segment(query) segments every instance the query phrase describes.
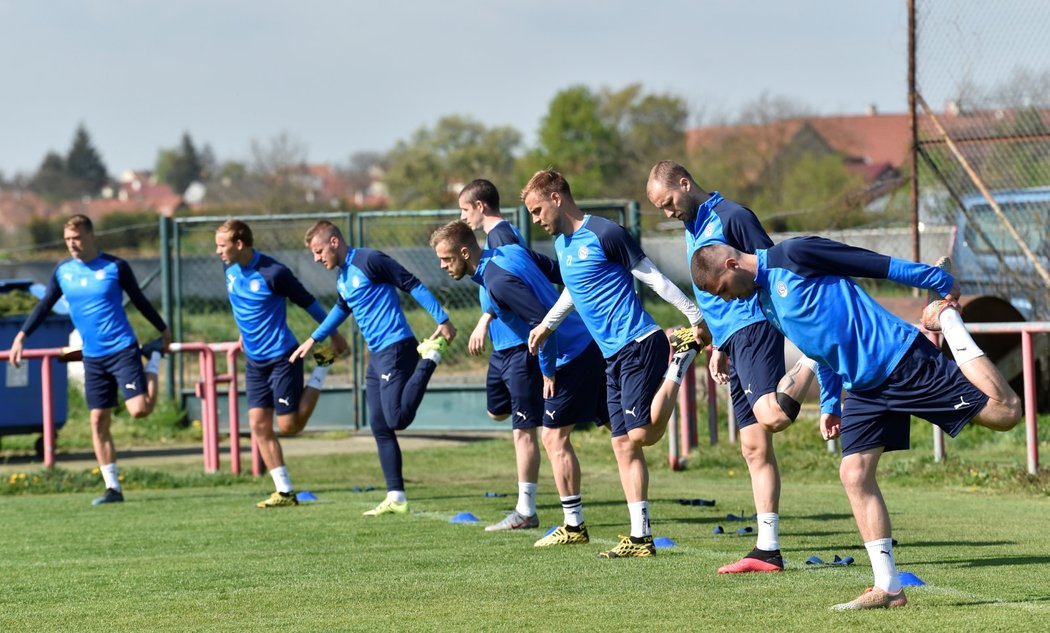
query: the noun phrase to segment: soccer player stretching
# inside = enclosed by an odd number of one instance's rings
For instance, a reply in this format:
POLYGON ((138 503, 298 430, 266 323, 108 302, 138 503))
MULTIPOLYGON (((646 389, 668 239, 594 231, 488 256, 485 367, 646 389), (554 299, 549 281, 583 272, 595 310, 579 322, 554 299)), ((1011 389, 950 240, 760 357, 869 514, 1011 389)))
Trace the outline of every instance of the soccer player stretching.
POLYGON ((575 307, 606 359, 607 397, 613 448, 631 519, 630 535, 622 537, 615 547, 599 554, 599 558, 641 557, 655 555, 650 523, 648 492, 649 475, 642 447, 656 443, 664 435, 684 372, 699 350, 698 340, 708 338, 701 313, 691 301, 655 267, 624 227, 603 218, 584 214, 573 199, 567 180, 553 169, 536 172, 522 191, 522 198, 533 220, 556 238, 555 247, 565 290, 546 318, 530 332, 529 348, 534 353, 566 314, 575 307), (658 326, 642 306, 632 284, 636 276, 686 315, 693 328, 678 330, 672 337, 676 352, 669 367, 670 345, 658 326))
MULTIPOLYGON (((273 428, 274 413, 281 433, 294 434, 303 429, 314 409, 329 367, 325 365, 316 367, 304 389, 302 360, 290 364, 286 359, 299 344, 286 322, 286 300, 290 299, 320 323, 327 316, 323 308, 286 266, 255 249, 252 231, 246 223, 232 218, 221 225, 215 233, 216 252, 225 266, 226 285, 235 321, 240 332, 240 342, 246 357, 245 377, 250 426, 258 444, 261 456, 272 477, 276 490, 270 497, 256 504, 260 508, 296 506, 298 503, 278 439, 273 428)), ((333 336, 333 350, 338 354, 346 350, 348 343, 340 336, 333 336)))
POLYGON ((84 343, 85 398, 90 412, 93 446, 106 487, 102 496, 95 499, 93 505, 124 501, 116 460, 116 452, 111 432, 112 414, 117 402, 117 386, 121 387, 127 410, 135 419, 149 415, 155 407, 160 359, 171 343, 171 334, 166 324, 143 294, 127 261, 99 251, 91 220, 83 215, 75 215, 65 222, 63 233, 71 258, 60 262, 53 271, 44 296, 14 338, 10 352, 10 363, 17 368, 21 360, 24 340, 41 324, 60 297, 64 295, 70 306, 70 316, 84 343), (125 293, 162 336, 140 349, 121 302, 125 293), (139 354, 147 358, 145 370, 139 354))
MULTIPOLYGON (((742 301, 726 302, 693 286, 694 294, 712 334, 714 347, 709 366, 712 377, 721 384, 729 383, 741 447, 750 475, 758 525, 757 542, 752 551, 739 561, 719 568, 719 573, 776 572, 783 570, 783 560, 779 548, 779 508, 781 481, 771 433, 785 428, 798 416, 801 402, 814 377, 815 362, 805 357, 785 377, 784 336, 767 321, 755 297, 742 301)), ((745 253, 774 244, 752 211, 722 197, 718 192, 709 194, 701 189, 683 165, 670 161, 661 161, 651 169, 646 193, 654 206, 684 223, 687 261, 698 248, 711 243, 729 244, 745 253)))
POLYGON ((955 437, 969 421, 1002 432, 1014 427, 1022 414, 1020 400, 994 365, 976 345, 960 319, 954 278, 940 267, 917 264, 813 236, 788 240, 750 255, 726 245, 708 245, 694 252, 691 270, 695 285, 726 300, 747 298, 755 294, 768 319, 807 355, 817 361, 821 388, 821 434, 826 440, 842 435, 840 475, 873 568, 875 585, 853 600, 833 606, 838 610, 904 606, 907 602, 894 562, 889 514, 876 479, 877 466, 884 451, 909 449, 911 415, 924 418, 955 437), (938 292, 944 299, 930 303, 920 321, 929 331, 942 330, 956 360, 949 360, 913 326, 888 313, 864 292, 851 277, 886 279, 938 292), (844 406, 836 402, 843 386, 848 390, 844 406))
POLYGON ((326 268, 339 270, 337 285, 339 298, 320 326, 291 356, 292 361, 303 357, 315 343, 330 335, 352 313, 370 352, 366 378, 366 396, 369 418, 387 488, 387 497, 373 509, 365 512, 366 516, 408 513, 408 507, 402 470, 402 456, 396 433, 407 428, 413 421, 430 379, 449 343, 454 339, 456 331, 445 312, 429 290, 413 275, 393 259, 380 251, 364 248, 350 248, 338 227, 327 221, 320 221, 307 231, 304 241, 316 260, 326 268), (407 292, 433 317, 438 326, 432 336, 417 345, 400 305, 397 288, 407 292))
MULTIPOLYGON (((443 269, 456 280, 468 275, 485 290, 499 320, 523 342, 503 356, 504 375, 512 399, 516 399, 515 416, 543 422, 543 439, 561 501, 565 523, 534 544, 538 547, 587 543, 589 538, 583 519, 580 465, 569 437, 577 422, 608 422, 601 354, 578 315, 572 313, 539 350, 539 358, 528 353, 525 342, 532 327, 537 326, 557 300, 558 294, 551 282, 551 261, 515 243, 484 251, 479 247, 469 226, 459 221, 440 227, 430 239, 443 269), (535 395, 543 399, 534 404, 535 395)), ((517 509, 510 517, 520 513, 517 509)))

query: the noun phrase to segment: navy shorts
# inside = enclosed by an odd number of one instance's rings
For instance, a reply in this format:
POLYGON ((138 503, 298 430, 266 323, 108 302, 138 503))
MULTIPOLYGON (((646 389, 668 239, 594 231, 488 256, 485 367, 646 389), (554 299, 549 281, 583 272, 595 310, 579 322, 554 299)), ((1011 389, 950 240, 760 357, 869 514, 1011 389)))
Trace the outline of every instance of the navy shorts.
POLYGON ((737 427, 741 429, 757 423, 753 408, 758 399, 767 394, 774 393, 779 382, 785 374, 784 337, 769 321, 761 321, 747 326, 730 336, 720 349, 730 357, 730 391, 737 427))
POLYGON ((543 426, 549 428, 559 428, 579 423, 594 422, 600 425, 607 424, 609 420, 606 392, 605 361, 597 344, 593 342, 575 358, 557 369, 555 375, 555 396, 544 401, 543 426))
POLYGON ((542 376, 537 357, 530 355, 526 345, 522 344, 508 349, 493 351, 490 358, 487 379, 487 408, 490 413, 496 415, 511 415, 512 428, 522 430, 535 428, 541 425, 543 420, 542 376))
POLYGON ((670 343, 662 331, 658 331, 639 341, 632 341, 606 360, 606 376, 608 411, 612 436, 616 437, 624 435, 630 430, 650 424, 652 400, 662 384, 670 360, 670 343))
POLYGON ((844 456, 882 446, 885 451, 904 450, 910 448, 910 417, 915 416, 926 420, 939 427, 952 437, 956 436, 968 422, 982 410, 989 398, 965 378, 954 361, 942 354, 926 337, 919 335, 886 381, 873 389, 862 391, 849 391, 844 401, 841 428, 842 452, 844 456))
POLYGON ((85 380, 85 398, 89 409, 97 410, 114 408, 117 404, 117 388, 119 383, 125 400, 140 395, 146 395, 146 380, 141 358, 139 345, 135 343, 124 349, 104 357, 83 357, 85 380))
POLYGON ((296 348, 291 348, 282 355, 272 359, 257 361, 247 358, 245 365, 245 379, 248 408, 274 409, 277 415, 285 415, 297 411, 304 386, 303 359, 299 358, 293 363, 289 363, 288 359, 296 348))

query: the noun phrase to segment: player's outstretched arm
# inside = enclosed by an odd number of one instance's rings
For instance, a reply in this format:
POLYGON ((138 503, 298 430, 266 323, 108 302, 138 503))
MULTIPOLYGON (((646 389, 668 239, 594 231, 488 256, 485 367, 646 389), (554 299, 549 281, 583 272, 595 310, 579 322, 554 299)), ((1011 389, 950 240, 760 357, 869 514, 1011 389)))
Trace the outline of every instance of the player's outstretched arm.
POLYGON ((468 341, 468 352, 472 355, 478 355, 483 351, 489 325, 493 318, 492 313, 484 312, 479 319, 477 324, 471 334, 468 341))

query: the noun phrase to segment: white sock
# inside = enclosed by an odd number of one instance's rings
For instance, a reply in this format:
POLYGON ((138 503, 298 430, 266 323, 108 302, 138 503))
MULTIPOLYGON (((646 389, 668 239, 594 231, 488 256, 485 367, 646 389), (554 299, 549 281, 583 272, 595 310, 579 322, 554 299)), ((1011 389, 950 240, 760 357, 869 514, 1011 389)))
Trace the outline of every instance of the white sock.
POLYGON ((564 516, 565 524, 571 526, 581 526, 584 522, 582 500, 582 496, 577 495, 573 496, 564 496, 560 497, 564 516))
POLYGON ((144 371, 146 373, 155 375, 159 374, 159 367, 161 359, 161 353, 154 351, 151 356, 146 365, 144 371))
POLYGON ((649 502, 646 500, 636 502, 629 502, 628 505, 631 521, 631 537, 642 537, 651 535, 651 530, 649 508, 649 502))
POLYGON ((441 353, 436 350, 432 350, 425 353, 422 358, 433 361, 436 364, 440 364, 441 360, 441 353))
POLYGON ((892 547, 892 537, 865 542, 865 546, 868 553, 874 575, 874 586, 890 593, 897 593, 901 588, 901 584, 895 564, 892 547))
POLYGON ((943 336, 951 349, 956 362, 959 366, 985 354, 976 344, 966 328, 958 311, 953 308, 946 308, 939 314, 939 320, 943 336))
POLYGON ((518 501, 515 509, 520 515, 528 517, 536 514, 536 498, 537 483, 523 482, 518 481, 518 501))
POLYGON ((778 513, 758 513, 756 517, 758 525, 757 541, 756 545, 757 549, 768 551, 779 550, 779 522, 778 513))
POLYGON ((310 377, 306 383, 305 387, 311 387, 320 391, 331 366, 318 366, 313 369, 310 377))
POLYGON ((109 463, 111 464, 101 465, 99 469, 103 477, 105 485, 107 489, 113 489, 119 492, 123 490, 122 489, 119 479, 117 463, 109 463))
POLYGON ((679 352, 673 356, 664 377, 665 380, 671 380, 680 385, 686 370, 692 363, 697 353, 695 349, 689 349, 684 352, 679 352))
POLYGON ((290 493, 293 489, 292 483, 286 466, 283 465, 279 467, 271 469, 270 473, 277 491, 283 493, 290 493))
POLYGON ((387 500, 398 503, 406 503, 407 499, 405 491, 401 490, 392 490, 387 492, 387 500))

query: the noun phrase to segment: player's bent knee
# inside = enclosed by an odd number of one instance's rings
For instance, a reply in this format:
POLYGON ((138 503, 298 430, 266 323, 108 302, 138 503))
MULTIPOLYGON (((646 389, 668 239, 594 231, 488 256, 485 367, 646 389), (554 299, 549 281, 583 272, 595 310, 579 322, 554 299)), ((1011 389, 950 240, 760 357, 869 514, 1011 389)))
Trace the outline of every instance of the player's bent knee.
POLYGON ((492 420, 497 421, 503 421, 509 418, 509 413, 505 413, 499 414, 488 411, 487 414, 492 420))

